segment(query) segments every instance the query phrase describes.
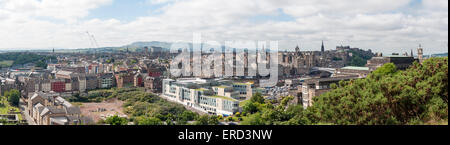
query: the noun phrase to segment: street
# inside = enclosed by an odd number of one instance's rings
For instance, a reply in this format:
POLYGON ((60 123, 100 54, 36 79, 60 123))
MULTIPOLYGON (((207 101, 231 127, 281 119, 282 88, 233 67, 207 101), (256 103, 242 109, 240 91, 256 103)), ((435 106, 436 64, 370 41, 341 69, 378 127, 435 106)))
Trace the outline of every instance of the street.
POLYGON ((28 125, 36 125, 36 123, 34 121, 29 115, 27 109, 28 111, 26 103, 21 99, 20 98, 19 107, 23 117, 27 121, 28 125))

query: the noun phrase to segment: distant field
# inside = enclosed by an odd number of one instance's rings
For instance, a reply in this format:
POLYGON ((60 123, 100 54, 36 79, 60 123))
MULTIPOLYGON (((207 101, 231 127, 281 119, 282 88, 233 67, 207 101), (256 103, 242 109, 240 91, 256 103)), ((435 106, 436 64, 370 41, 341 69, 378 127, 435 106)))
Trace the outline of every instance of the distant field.
POLYGON ((4 61, 0 61, 0 67, 9 67, 15 62, 13 61, 8 60, 4 61))

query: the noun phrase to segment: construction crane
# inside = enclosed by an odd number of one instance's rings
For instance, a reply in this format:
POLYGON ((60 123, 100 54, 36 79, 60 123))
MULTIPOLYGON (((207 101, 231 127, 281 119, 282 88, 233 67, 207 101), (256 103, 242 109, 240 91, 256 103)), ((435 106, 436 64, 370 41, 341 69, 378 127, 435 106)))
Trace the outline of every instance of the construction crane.
POLYGON ((98 44, 93 34, 92 36, 87 30, 86 33, 88 36, 89 40, 91 44, 94 48, 99 48, 98 44))

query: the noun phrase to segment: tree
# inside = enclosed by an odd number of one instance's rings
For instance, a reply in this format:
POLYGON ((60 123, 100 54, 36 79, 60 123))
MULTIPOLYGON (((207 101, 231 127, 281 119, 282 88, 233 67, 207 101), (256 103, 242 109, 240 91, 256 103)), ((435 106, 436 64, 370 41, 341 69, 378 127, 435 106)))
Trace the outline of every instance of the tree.
POLYGON ((163 125, 163 123, 159 118, 153 117, 148 117, 150 118, 145 118, 139 121, 138 125, 163 125))
POLYGON ((243 111, 251 114, 255 113, 259 111, 258 108, 257 103, 249 102, 247 102, 243 107, 243 111))
POLYGON ((219 123, 218 116, 213 116, 215 115, 211 116, 210 115, 208 122, 209 125, 218 125, 219 123))
POLYGON ((208 125, 209 117, 208 115, 203 115, 199 117, 194 124, 197 125, 208 125))
POLYGON ((19 104, 21 95, 19 91, 15 89, 5 92, 5 97, 8 98, 8 102, 12 105, 14 106, 18 106, 19 104))
POLYGON ((128 120, 125 118, 120 117, 117 115, 110 117, 105 120, 105 123, 111 125, 126 125, 128 124, 128 120))
POLYGON ((311 123, 319 124, 326 123, 342 125, 395 125, 418 124, 435 124, 439 122, 448 122, 448 58, 430 58, 422 64, 416 63, 405 71, 397 71, 394 64, 386 64, 375 71, 367 79, 362 79, 340 82, 339 87, 314 99, 313 106, 309 108, 303 115, 310 119, 311 123))
POLYGON ((253 114, 248 117, 239 124, 243 125, 265 125, 264 121, 261 118, 261 113, 256 113, 254 114, 253 114))
POLYGON ((204 115, 200 116, 194 124, 195 125, 218 125, 219 123, 218 117, 216 116, 215 116, 204 115))
POLYGON ((405 71, 398 71, 394 64, 387 64, 381 67, 366 78, 339 82, 339 85, 333 85, 332 90, 314 98, 313 106, 305 109, 300 105, 290 105, 288 102, 293 98, 285 97, 276 108, 269 102, 262 104, 250 102, 244 106, 244 111, 253 111, 240 123, 244 125, 319 125, 323 124, 330 125, 405 125, 428 124, 448 124, 448 57, 444 58, 431 58, 427 60, 422 64, 414 63, 410 68, 405 71))
POLYGON ((348 65, 355 66, 365 66, 367 64, 367 60, 366 60, 359 56, 353 56, 350 61, 350 64, 348 65))
POLYGON ((197 116, 197 114, 191 111, 185 110, 187 111, 184 111, 181 115, 181 120, 187 121, 191 121, 195 120, 195 119, 197 116))
POLYGON ((261 106, 264 104, 265 104, 265 100, 262 95, 261 93, 257 93, 255 94, 251 97, 250 101, 246 103, 243 107, 243 111, 247 113, 253 114, 254 113, 260 111, 261 106))
POLYGON ((254 103, 258 103, 263 104, 265 100, 261 93, 257 93, 255 94, 251 97, 250 102, 254 103))
POLYGON ((47 69, 48 65, 47 63, 41 60, 42 61, 38 61, 35 65, 37 66, 35 67, 40 67, 46 69, 47 69))
POLYGON ((376 77, 383 76, 391 75, 396 73, 397 72, 397 68, 396 68, 395 64, 391 63, 386 63, 388 64, 384 64, 384 65, 373 72, 372 71, 372 75, 376 77))

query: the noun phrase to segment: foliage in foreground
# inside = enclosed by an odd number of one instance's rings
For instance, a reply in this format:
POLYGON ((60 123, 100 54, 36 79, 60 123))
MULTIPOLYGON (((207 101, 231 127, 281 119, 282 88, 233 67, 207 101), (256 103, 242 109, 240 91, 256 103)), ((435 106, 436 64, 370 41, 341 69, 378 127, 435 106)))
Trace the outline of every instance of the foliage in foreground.
POLYGON ((431 124, 448 124, 448 58, 432 58, 421 64, 416 63, 405 71, 397 71, 394 64, 387 64, 372 73, 368 78, 348 81, 343 81, 336 85, 332 85, 333 90, 318 97, 314 98, 313 106, 305 110, 299 105, 289 105, 285 108, 283 104, 275 108, 271 103, 266 102, 261 104, 253 102, 248 103, 244 109, 250 113, 241 124, 246 125, 273 125, 282 124, 301 125, 324 124, 349 125, 408 125, 431 124))
POLYGON ((105 123, 111 125, 126 125, 128 124, 128 120, 125 118, 120 117, 116 115, 111 117, 110 117, 105 120, 105 123))
POLYGON ((14 89, 6 92, 5 91, 5 95, 4 95, 7 99, 10 104, 14 106, 18 106, 20 101, 21 94, 18 90, 14 89))
POLYGON ((193 112, 186 109, 180 104, 169 102, 151 93, 148 93, 138 88, 125 88, 121 89, 99 90, 89 92, 89 95, 83 96, 76 95, 70 99, 70 101, 79 102, 101 102, 110 99, 116 98, 124 102, 123 106, 124 108, 123 112, 130 116, 129 121, 133 122, 137 125, 186 125, 190 121, 194 121, 199 118, 198 114, 193 112))

